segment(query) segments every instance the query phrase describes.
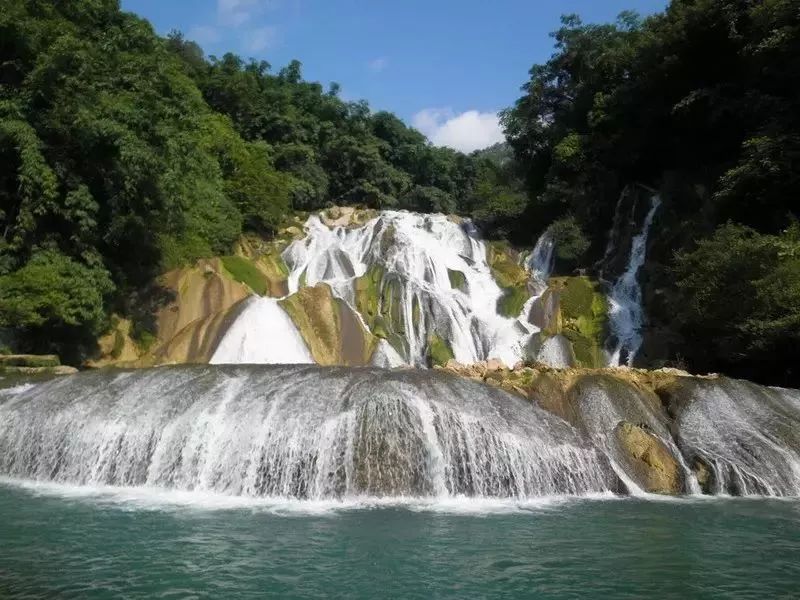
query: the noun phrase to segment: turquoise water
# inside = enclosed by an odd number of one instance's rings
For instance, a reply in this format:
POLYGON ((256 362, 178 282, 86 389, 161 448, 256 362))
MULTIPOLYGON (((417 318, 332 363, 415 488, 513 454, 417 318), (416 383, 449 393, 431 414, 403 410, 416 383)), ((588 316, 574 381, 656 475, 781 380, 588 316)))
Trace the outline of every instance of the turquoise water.
POLYGON ((0 484, 0 597, 38 598, 298 598, 321 597, 374 598, 460 598, 505 597, 528 598, 638 598, 646 595, 662 598, 792 598, 800 594, 800 503, 794 501, 736 500, 653 501, 629 499, 553 501, 524 506, 455 502, 448 507, 423 505, 337 508, 324 504, 269 504, 182 495, 160 495, 141 490, 95 491, 54 487, 22 487, 0 484))

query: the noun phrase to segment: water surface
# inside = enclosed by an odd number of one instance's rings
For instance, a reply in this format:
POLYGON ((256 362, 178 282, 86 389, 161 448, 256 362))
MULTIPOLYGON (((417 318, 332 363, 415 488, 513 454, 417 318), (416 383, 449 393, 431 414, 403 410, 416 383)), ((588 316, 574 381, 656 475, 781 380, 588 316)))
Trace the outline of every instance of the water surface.
POLYGON ((304 598, 313 597, 382 598, 574 598, 579 597, 740 598, 795 597, 800 589, 800 502, 789 500, 722 499, 657 501, 634 499, 541 500, 520 506, 507 502, 451 500, 448 504, 408 502, 404 505, 380 505, 255 501, 187 493, 171 494, 139 489, 97 489, 12 484, 0 483, 0 597, 57 598, 304 598))

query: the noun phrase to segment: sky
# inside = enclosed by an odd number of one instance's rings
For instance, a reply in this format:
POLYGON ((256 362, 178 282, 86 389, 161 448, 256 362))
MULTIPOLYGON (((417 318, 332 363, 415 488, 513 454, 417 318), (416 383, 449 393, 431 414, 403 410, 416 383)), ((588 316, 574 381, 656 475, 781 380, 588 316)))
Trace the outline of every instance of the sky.
POLYGON ((161 35, 176 28, 201 45, 207 54, 220 56, 228 51, 272 63, 274 72, 294 58, 302 61, 305 80, 340 84, 344 100, 367 100, 374 110, 389 110, 424 133, 434 144, 449 146, 467 152, 488 146, 504 139, 496 112, 514 104, 533 64, 545 62, 554 51, 550 32, 558 28, 561 14, 577 13, 587 22, 611 22, 622 10, 634 10, 645 15, 664 9, 666 0, 420 0, 122 0, 122 8, 149 19, 161 35))

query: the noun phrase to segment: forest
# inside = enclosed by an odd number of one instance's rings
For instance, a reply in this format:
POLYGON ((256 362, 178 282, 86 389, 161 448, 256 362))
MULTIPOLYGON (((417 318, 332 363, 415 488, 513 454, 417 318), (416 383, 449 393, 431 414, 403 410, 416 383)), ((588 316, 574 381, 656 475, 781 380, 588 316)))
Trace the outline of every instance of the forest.
POLYGON ((304 81, 299 61, 280 67, 231 55, 206 57, 199 46, 176 31, 161 38, 147 21, 120 10, 118 0, 0 0, 0 327, 12 333, 16 351, 55 352, 74 365, 90 356, 112 313, 138 318, 148 307, 141 294, 158 274, 202 257, 226 254, 244 230, 270 237, 292 213, 338 204, 460 214, 474 219, 486 235, 528 248, 548 226, 556 237, 558 271, 567 273, 599 263, 620 195, 634 185, 657 191, 662 198, 643 275, 650 334, 663 340, 661 362, 698 371, 718 371, 777 384, 800 383, 800 202, 800 10, 794 0, 673 0, 664 12, 644 19, 627 12, 612 24, 585 24, 576 16, 564 16, 550 61, 532 67, 517 102, 501 114, 509 147, 467 155, 435 146, 391 113, 372 111, 366 102, 345 102, 337 86, 304 81))

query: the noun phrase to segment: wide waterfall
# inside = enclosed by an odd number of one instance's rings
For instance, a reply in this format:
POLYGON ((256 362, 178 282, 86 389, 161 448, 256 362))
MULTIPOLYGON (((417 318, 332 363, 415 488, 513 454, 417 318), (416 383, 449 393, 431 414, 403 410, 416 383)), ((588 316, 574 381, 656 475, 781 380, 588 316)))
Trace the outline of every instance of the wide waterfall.
POLYGON ((561 397, 557 386, 545 386, 530 400, 447 373, 430 370, 292 366, 205 365, 130 371, 97 371, 0 390, 0 477, 73 485, 142 487, 250 498, 351 501, 367 498, 426 498, 436 502, 464 498, 525 500, 547 496, 657 493, 736 495, 800 496, 800 391, 777 389, 721 378, 676 377, 656 395, 608 372, 580 376, 561 397), (660 492, 651 478, 669 472, 674 486, 660 492))
POLYGON ((564 421, 505 392, 431 371, 398 371, 294 366, 288 367, 166 367, 136 372, 94 372, 0 393, 0 476, 87 485, 145 486, 243 496, 313 499, 401 496, 444 498, 453 496, 527 498, 552 495, 580 495, 618 490, 618 482, 605 457, 564 421))
MULTIPOLYGON (((526 309, 516 319, 498 315, 497 306, 503 292, 494 279, 487 258, 486 246, 469 222, 459 223, 444 215, 429 215, 387 211, 358 228, 328 227, 316 216, 311 216, 305 226, 307 237, 291 244, 282 255, 289 269, 288 287, 291 294, 303 287, 325 283, 335 295, 356 310, 356 280, 374 269, 381 269, 381 296, 391 297, 402 344, 392 347, 383 342, 373 364, 395 366, 399 363, 425 367, 430 337, 435 334, 447 342, 456 360, 466 364, 497 357, 510 366, 525 358, 525 345, 537 328, 528 322, 526 309)), ((264 316, 282 310, 272 301, 255 302, 239 316, 240 322, 225 337, 211 362, 218 363, 240 363, 307 362, 306 353, 297 350, 298 336, 286 319, 279 319, 280 325, 270 324, 264 316), (253 342, 259 340, 280 350, 285 345, 289 350, 278 361, 253 342)))
POLYGON ((639 233, 633 238, 627 268, 611 287, 608 298, 610 306, 609 317, 613 344, 610 350, 609 364, 613 366, 625 364, 631 366, 642 343, 641 329, 644 323, 644 313, 642 305, 642 293, 638 278, 639 272, 645 261, 648 236, 653 220, 661 202, 657 195, 651 199, 651 207, 645 218, 639 233))

